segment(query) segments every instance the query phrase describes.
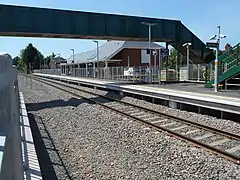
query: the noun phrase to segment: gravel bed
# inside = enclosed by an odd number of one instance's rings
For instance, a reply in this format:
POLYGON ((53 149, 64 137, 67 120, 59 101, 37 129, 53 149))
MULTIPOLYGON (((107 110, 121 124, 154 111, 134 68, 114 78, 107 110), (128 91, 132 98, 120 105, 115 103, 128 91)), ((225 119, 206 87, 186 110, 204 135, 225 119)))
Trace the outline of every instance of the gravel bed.
POLYGON ((235 147, 236 146, 240 145, 240 143, 237 141, 230 141, 226 142, 220 145, 214 147, 221 149, 226 149, 224 150, 235 147))
POLYGON ((187 127, 177 130, 176 131, 176 132, 181 133, 185 133, 189 131, 195 130, 196 128, 191 126, 187 126, 187 127))
POLYGON ((238 151, 234 153, 235 154, 233 155, 240 156, 240 150, 238 150, 238 151))
POLYGON ((182 126, 182 124, 181 123, 177 123, 170 126, 167 126, 168 129, 171 129, 176 128, 182 126))
POLYGON ((209 132, 204 131, 200 130, 200 131, 186 135, 189 137, 194 138, 202 136, 209 133, 209 132))
POLYGON ((238 134, 240 134, 240 123, 234 122, 230 120, 220 119, 218 119, 218 118, 205 115, 203 115, 191 112, 184 111, 177 109, 172 109, 165 106, 163 106, 155 104, 145 101, 129 97, 125 97, 121 100, 128 102, 144 107, 150 108, 157 111, 171 115, 189 120, 196 122, 213 127, 219 129, 227 131, 238 134))
MULTIPOLYGON (((230 120, 223 119, 219 119, 215 117, 210 117, 212 116, 198 114, 193 112, 189 112, 177 109, 172 109, 165 106, 155 104, 142 100, 126 96, 121 99, 122 100, 126 102, 132 103, 140 106, 150 108, 158 111, 164 113, 178 117, 190 120, 206 125, 219 129, 231 132, 233 133, 240 134, 240 123, 234 122, 230 120)), ((85 87, 80 86, 81 89, 108 96, 108 97, 119 98, 119 95, 115 93, 86 87, 85 87)), ((75 85, 71 85, 75 87, 77 86, 75 85)))
POLYGON ((152 129, 143 129, 144 125, 100 107, 100 106, 73 97, 63 92, 34 81, 32 82, 33 88, 26 84, 25 80, 20 79, 20 87, 24 94, 25 101, 28 106, 29 112, 35 115, 37 125, 42 136, 50 135, 53 143, 47 142, 48 152, 58 179, 70 179, 68 173, 72 179, 135 179, 139 180, 146 179, 210 179, 239 179, 240 170, 239 166, 212 154, 205 150, 193 146, 175 138, 168 136, 164 133, 157 133, 152 129), (52 150, 53 144, 56 149, 52 150), (47 129, 42 128, 43 124, 47 129))
POLYGON ((200 140, 200 141, 204 143, 208 143, 208 144, 213 142, 216 141, 223 139, 223 137, 222 136, 218 136, 214 135, 215 136, 210 137, 200 140))

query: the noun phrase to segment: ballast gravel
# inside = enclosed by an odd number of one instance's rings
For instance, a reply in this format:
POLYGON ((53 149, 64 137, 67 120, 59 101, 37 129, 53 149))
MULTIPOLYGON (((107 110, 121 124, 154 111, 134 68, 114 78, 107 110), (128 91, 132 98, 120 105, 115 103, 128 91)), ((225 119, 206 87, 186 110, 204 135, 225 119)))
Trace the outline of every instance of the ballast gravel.
MULTIPOLYGON (((123 96, 122 98, 121 96, 121 100, 129 103, 135 104, 139 106, 148 108, 164 113, 174 116, 186 119, 203 124, 209 126, 226 131, 237 134, 240 134, 240 123, 234 122, 230 120, 224 119, 219 119, 215 117, 206 115, 198 114, 193 112, 189 112, 177 109, 173 109, 168 107, 157 104, 154 104, 150 102, 127 96, 123 96)), ((113 92, 109 92, 104 90, 95 89, 86 87, 80 86, 81 89, 96 93, 110 97, 116 98, 120 98, 119 95, 113 92)), ((69 85, 77 87, 75 86, 77 85, 69 85)))
MULTIPOLYGON (((58 179, 131 179, 157 179, 177 179, 240 179, 240 167, 232 162, 225 160, 214 155, 203 149, 197 148, 192 145, 161 132, 157 133, 154 129, 148 128, 144 125, 133 120, 105 109, 98 105, 90 103, 82 99, 76 98, 61 91, 33 80, 31 83, 22 77, 19 80, 20 88, 23 93, 29 112, 35 114, 35 119, 50 158, 54 170, 58 179)), ((170 110, 174 112, 180 113, 176 110, 170 110)), ((132 97, 130 101, 135 101, 132 97)))

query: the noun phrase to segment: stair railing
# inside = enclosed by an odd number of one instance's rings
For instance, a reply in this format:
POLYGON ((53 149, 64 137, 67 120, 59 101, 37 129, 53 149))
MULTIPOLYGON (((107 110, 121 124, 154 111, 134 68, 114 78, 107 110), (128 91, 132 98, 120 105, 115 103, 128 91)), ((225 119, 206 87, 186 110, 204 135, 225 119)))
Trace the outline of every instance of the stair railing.
MULTIPOLYGON (((240 64, 240 43, 239 43, 233 47, 227 52, 219 56, 219 67, 218 65, 219 71, 219 76, 223 75, 225 73, 234 67, 240 64)), ((214 71, 215 65, 215 60, 214 60, 208 64, 207 65, 207 70, 206 83, 207 83, 212 80, 213 80, 215 75, 214 71)))

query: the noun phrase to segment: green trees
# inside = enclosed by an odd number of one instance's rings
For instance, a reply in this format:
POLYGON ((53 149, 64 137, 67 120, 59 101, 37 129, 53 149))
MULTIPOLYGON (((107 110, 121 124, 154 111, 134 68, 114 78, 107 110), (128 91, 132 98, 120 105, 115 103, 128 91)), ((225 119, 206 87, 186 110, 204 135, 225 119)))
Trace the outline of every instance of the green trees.
POLYGON ((26 69, 27 73, 30 73, 30 70, 35 69, 39 69, 43 63, 44 56, 43 56, 41 52, 30 43, 25 47, 25 48, 21 50, 20 55, 17 66, 18 66, 18 68, 23 70, 26 69))
MULTIPOLYGON (((170 53, 168 57, 168 66, 167 64, 168 68, 175 68, 177 60, 178 51, 176 49, 172 48, 171 50, 170 48, 170 53)), ((167 61, 166 62, 166 58, 165 56, 162 60, 163 64, 162 63, 163 67, 166 67, 167 61)))
POLYGON ((169 68, 174 67, 176 66, 178 51, 176 49, 172 48, 171 50, 170 48, 170 54, 168 58, 168 66, 169 68))
POLYGON ((19 60, 20 62, 20 57, 18 56, 17 56, 13 58, 13 65, 16 65, 17 67, 19 60))
POLYGON ((30 70, 37 69, 46 68, 44 69, 49 68, 49 65, 51 60, 55 60, 57 58, 61 58, 61 56, 59 54, 57 55, 54 53, 45 57, 43 55, 39 50, 30 43, 25 47, 25 48, 20 51, 20 56, 16 56, 13 60, 13 64, 16 65, 19 70, 24 71, 28 73, 30 73, 30 70))

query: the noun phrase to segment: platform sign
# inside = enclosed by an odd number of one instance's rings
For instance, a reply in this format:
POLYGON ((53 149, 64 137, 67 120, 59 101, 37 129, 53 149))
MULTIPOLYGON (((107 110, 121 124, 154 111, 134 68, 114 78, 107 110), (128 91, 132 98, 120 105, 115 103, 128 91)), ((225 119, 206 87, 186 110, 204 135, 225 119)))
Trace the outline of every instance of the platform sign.
POLYGON ((208 42, 206 43, 207 47, 216 48, 217 48, 217 43, 213 42, 208 42))
POLYGON ((124 76, 133 76, 133 71, 135 70, 131 67, 127 68, 124 68, 124 76))
POLYGON ((161 56, 169 56, 169 49, 160 49, 160 52, 161 56))

